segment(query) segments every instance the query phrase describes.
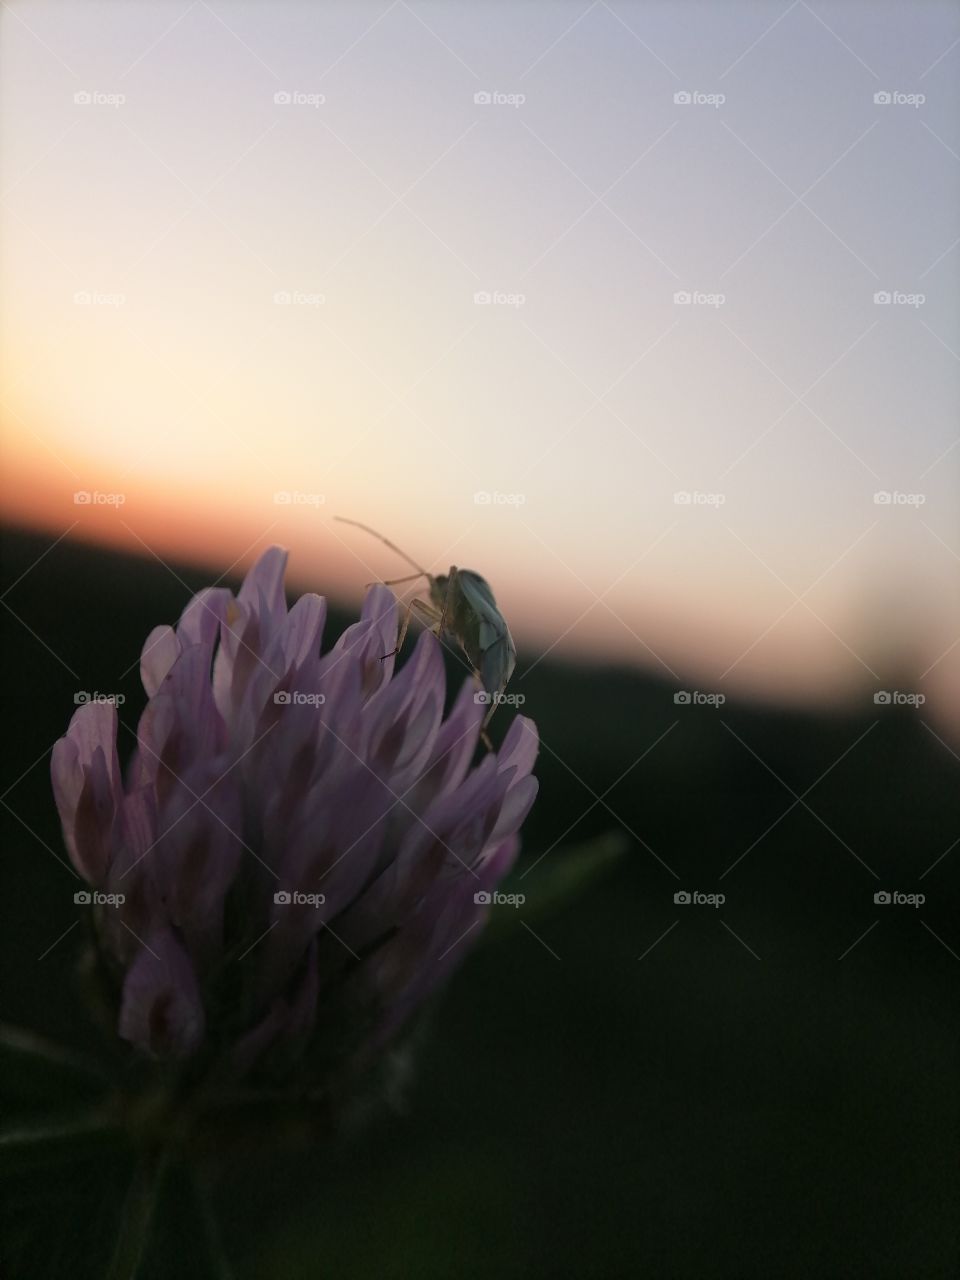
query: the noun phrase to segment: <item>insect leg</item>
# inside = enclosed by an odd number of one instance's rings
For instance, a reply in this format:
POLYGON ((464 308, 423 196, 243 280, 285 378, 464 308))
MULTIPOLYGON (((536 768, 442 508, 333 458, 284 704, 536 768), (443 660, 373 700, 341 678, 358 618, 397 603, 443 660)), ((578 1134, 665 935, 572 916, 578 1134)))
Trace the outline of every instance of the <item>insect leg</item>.
POLYGON ((381 656, 380 660, 382 661, 389 657, 394 656, 400 652, 406 635, 414 608, 418 608, 431 625, 434 626, 439 616, 436 610, 430 605, 418 599, 414 599, 407 605, 396 648, 388 653, 381 656))
POLYGON ((452 596, 453 589, 458 576, 458 571, 456 566, 451 566, 448 575, 447 585, 436 634, 440 639, 446 622, 448 609, 452 596))
POLYGON ((497 700, 493 699, 481 723, 480 738, 489 751, 493 752, 494 748, 487 732, 487 729, 497 708, 498 704, 497 700))

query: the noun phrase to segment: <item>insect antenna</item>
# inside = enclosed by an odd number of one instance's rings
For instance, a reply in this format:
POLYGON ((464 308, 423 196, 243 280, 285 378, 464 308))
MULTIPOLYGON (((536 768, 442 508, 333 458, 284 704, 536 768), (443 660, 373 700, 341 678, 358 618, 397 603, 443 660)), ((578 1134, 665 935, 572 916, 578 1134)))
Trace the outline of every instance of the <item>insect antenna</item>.
POLYGON ((413 581, 425 576, 422 572, 421 572, 394 579, 388 580, 380 580, 378 585, 386 585, 390 586, 413 581))
POLYGON ((391 541, 370 527, 360 522, 343 517, 335 516, 335 520, 357 527, 370 534, 379 540, 401 557, 416 570, 417 574, 405 579, 397 579, 392 581, 399 582, 412 580, 416 576, 428 577, 432 576, 420 566, 410 557, 391 541))

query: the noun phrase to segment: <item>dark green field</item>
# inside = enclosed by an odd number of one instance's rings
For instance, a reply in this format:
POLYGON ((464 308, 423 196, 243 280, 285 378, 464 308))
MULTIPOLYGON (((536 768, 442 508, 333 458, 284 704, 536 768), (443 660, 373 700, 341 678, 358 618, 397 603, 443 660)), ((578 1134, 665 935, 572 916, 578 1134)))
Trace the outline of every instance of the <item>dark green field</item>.
MULTIPOLYGON (((223 1248, 235 1275, 253 1280, 412 1276, 954 1277, 960 1260, 960 1039, 958 1035, 960 843, 960 815, 959 762, 914 712, 875 706, 832 716, 729 702, 720 709, 674 705, 674 687, 642 672, 542 662, 524 679, 524 654, 514 684, 541 729, 540 796, 525 829, 525 855, 510 887, 528 896, 515 921, 498 919, 434 1011, 404 1112, 310 1150, 237 1157, 208 1169, 223 1248), (584 847, 617 830, 625 834, 622 854, 553 912, 546 909, 558 868, 592 856, 584 847), (722 907, 674 905, 677 889, 726 894, 722 907), (923 907, 874 905, 876 890, 926 894, 923 907)), ((5 539, 6 629, 3 751, 2 1020, 96 1052, 98 1041, 78 1000, 74 976, 83 927, 38 959, 78 917, 50 789, 46 752, 67 726, 77 688, 126 694, 123 719, 133 727, 143 703, 135 664, 144 638, 155 623, 175 621, 189 592, 160 565, 64 542, 34 565, 49 540, 16 532, 5 539)), ((110 1144, 3 1158, 0 1277, 102 1276, 129 1170, 125 1153, 110 1144)), ((149 1276, 209 1276, 200 1223, 178 1183, 163 1204, 149 1276)), ((4 1056, 4 1125, 69 1111, 72 1088, 4 1056)), ((177 569, 194 590, 205 575, 177 569)), ((493 720, 496 739, 513 713, 493 720)))

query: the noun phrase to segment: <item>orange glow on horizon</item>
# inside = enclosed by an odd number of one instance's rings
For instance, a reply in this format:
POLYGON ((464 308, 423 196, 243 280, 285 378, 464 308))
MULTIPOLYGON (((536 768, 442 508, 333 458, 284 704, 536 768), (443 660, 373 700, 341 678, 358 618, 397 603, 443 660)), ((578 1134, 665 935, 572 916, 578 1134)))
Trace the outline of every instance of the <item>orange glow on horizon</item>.
MULTIPOLYGON (((800 707, 851 706, 867 698, 874 683, 853 655, 843 664, 837 662, 838 640, 812 616, 801 626, 773 628, 760 645, 755 640, 763 628, 754 617, 735 625, 718 593, 710 620, 684 603, 682 594, 649 597, 613 614, 584 595, 558 596, 552 584, 531 583, 506 565, 494 578, 495 589, 522 652, 518 675, 543 656, 589 666, 600 662, 637 667, 665 680, 725 690, 728 696, 777 700, 800 707), (705 653, 701 636, 708 629, 712 645, 705 653)), ((280 544, 290 551, 288 587, 291 592, 317 591, 346 609, 358 609, 366 581, 394 573, 394 556, 360 531, 334 525, 325 507, 306 513, 278 506, 268 526, 257 525, 248 509, 232 508, 228 500, 214 506, 210 491, 200 503, 196 492, 127 487, 122 504, 74 502, 74 478, 62 468, 42 467, 26 456, 10 471, 0 512, 6 524, 58 536, 70 528, 68 538, 158 560, 174 569, 185 565, 237 579, 269 544, 280 544)), ((942 704, 955 705, 956 674, 946 661, 931 676, 931 688, 938 690, 932 715, 955 726, 954 716, 942 714, 942 704)), ((114 492, 105 477, 97 489, 102 496, 114 492)))

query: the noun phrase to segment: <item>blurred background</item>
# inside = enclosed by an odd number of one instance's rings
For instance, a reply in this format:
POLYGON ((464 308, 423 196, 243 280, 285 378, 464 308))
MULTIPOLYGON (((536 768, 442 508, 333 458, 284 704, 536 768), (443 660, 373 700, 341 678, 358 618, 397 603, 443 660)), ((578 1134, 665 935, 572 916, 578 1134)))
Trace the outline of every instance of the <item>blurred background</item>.
MULTIPOLYGON (((457 562, 487 576, 521 649, 512 690, 542 730, 541 787, 517 876, 529 929, 493 930, 439 1007, 405 1115, 325 1153, 236 1165, 213 1181, 227 1256, 237 1275, 717 1275, 956 1275, 956 1193, 960 668, 960 417, 958 6, 946 3, 407 3, 11 3, 0 12, 0 313, 7 731, 3 747, 4 971, 28 976, 4 992, 3 1018, 79 1045, 91 1039, 71 981, 80 937, 48 782, 49 754, 81 691, 122 694, 129 728, 144 704, 135 669, 144 637, 214 579, 233 584, 266 545, 290 547, 289 586, 331 597, 330 643, 358 606, 366 581, 407 571, 399 557, 334 514, 368 522, 435 573, 457 562), (538 877, 619 832, 621 859, 557 915, 536 917, 538 877), (722 908, 674 903, 675 892, 724 893, 722 908), (875 892, 923 894, 921 907, 874 903, 875 892)), ((117 1159, 11 1172, 0 1257, 12 1274, 101 1274, 125 1171, 117 1159), (37 1226, 53 1212, 65 1226, 55 1240, 37 1226)), ((192 1274, 173 1231, 155 1274, 192 1274)), ((9 1081, 12 1113, 37 1107, 33 1078, 9 1081)))

